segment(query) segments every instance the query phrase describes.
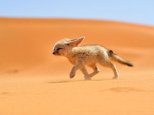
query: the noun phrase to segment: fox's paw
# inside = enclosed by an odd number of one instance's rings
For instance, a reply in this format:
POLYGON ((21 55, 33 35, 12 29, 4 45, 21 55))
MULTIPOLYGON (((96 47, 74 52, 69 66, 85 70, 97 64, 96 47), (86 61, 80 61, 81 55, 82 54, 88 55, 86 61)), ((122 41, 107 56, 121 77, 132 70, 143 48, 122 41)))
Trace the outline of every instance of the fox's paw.
POLYGON ((118 76, 114 76, 113 79, 118 79, 118 76))
POLYGON ((71 72, 69 76, 71 77, 69 78, 71 78, 75 77, 75 73, 73 72, 71 72))
POLYGON ((99 73, 101 71, 96 71, 90 74, 89 73, 89 77, 92 77, 99 73))
POLYGON ((88 76, 84 76, 84 80, 90 80, 92 79, 88 76))

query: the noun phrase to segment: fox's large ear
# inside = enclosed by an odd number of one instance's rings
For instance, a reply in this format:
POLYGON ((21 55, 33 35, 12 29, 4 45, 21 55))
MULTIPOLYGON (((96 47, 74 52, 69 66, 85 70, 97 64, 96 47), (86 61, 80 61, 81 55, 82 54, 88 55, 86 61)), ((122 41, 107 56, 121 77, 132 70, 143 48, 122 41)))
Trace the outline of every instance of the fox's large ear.
POLYGON ((85 36, 82 37, 70 40, 68 44, 71 45, 75 45, 76 46, 82 42, 85 37, 85 36))

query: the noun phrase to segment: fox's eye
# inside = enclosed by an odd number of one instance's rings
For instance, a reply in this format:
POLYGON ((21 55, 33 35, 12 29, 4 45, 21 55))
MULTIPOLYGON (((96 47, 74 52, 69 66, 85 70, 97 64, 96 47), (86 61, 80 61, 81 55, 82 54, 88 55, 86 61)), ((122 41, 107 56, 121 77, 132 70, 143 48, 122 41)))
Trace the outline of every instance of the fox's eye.
POLYGON ((71 44, 68 43, 65 45, 69 46, 71 44))
POLYGON ((64 48, 57 48, 57 52, 58 51, 64 48))

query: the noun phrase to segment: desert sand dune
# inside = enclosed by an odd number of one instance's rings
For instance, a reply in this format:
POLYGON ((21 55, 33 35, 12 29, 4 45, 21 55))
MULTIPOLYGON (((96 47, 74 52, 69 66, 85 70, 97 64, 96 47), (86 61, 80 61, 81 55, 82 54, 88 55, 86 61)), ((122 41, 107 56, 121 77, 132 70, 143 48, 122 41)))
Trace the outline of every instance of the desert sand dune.
POLYGON ((111 21, 89 20, 61 19, 26 19, 0 18, 0 93, 0 115, 95 115, 154 115, 154 27, 150 26, 141 25, 118 22, 111 21), (112 70, 99 66, 102 71, 90 81, 84 81, 82 75, 79 71, 74 79, 69 79, 68 74, 72 65, 65 58, 53 56, 51 51, 54 44, 57 40, 64 38, 76 38, 84 35, 86 38, 82 44, 101 44, 106 47, 112 49, 113 51, 129 60, 135 65, 131 68, 118 64, 117 65, 120 74, 120 78, 117 80, 112 80, 113 75, 112 70))

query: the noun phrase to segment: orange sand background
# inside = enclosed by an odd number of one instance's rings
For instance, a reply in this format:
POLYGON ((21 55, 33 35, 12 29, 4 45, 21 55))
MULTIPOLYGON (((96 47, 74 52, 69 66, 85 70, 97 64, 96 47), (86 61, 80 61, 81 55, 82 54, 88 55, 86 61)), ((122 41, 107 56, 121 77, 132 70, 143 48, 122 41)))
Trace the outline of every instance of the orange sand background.
POLYGON ((110 21, 88 20, 58 19, 22 19, 0 18, 0 115, 95 115, 154 115, 154 27, 141 25, 117 22, 110 21), (79 71, 74 79, 69 79, 68 75, 72 65, 63 57, 56 57, 51 54, 52 48, 56 41, 63 38, 76 38, 84 35, 86 38, 82 44, 101 44, 111 49, 120 55, 130 60, 134 65, 133 69, 119 64, 117 66, 121 77, 117 80, 112 80, 113 75, 112 70, 102 67, 99 68, 103 70, 90 81, 84 81, 82 75, 79 71))

